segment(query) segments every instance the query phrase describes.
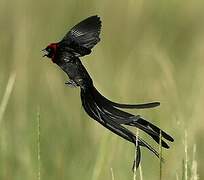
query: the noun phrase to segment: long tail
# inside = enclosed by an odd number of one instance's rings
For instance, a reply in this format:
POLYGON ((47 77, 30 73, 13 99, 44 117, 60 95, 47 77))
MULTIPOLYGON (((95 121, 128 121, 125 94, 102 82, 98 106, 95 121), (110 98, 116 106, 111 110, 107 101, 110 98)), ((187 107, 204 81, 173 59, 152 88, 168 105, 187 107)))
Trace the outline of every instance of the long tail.
MULTIPOLYGON (((100 106, 102 112, 103 111, 104 112, 117 123, 126 125, 138 127, 140 129, 144 131, 148 134, 158 143, 159 143, 159 139, 160 133, 161 132, 162 137, 167 140, 173 142, 174 140, 172 137, 158 127, 147 121, 143 118, 138 115, 136 116, 121 110, 117 108, 117 107, 124 108, 138 108, 138 104, 131 105, 129 104, 121 104, 113 102, 109 100, 103 96, 97 91, 95 87, 93 87, 89 89, 90 93, 93 97, 94 101, 100 106)), ((163 147, 167 148, 169 147, 163 140, 163 147)), ((152 103, 148 103, 145 105, 150 104, 159 104, 158 102, 154 102, 152 103)), ((139 106, 141 105, 140 103, 139 106)))
MULTIPOLYGON (((84 108, 88 115, 97 121, 102 125, 116 134, 125 139, 131 142, 136 145, 136 139, 138 143, 138 152, 136 162, 136 167, 138 167, 141 158, 140 151, 140 146, 143 146, 147 148, 158 157, 160 157, 158 153, 155 149, 142 139, 140 137, 136 137, 136 135, 122 125, 126 125, 133 126, 137 127, 142 130, 148 134, 159 144, 160 131, 163 138, 170 141, 174 141, 172 137, 149 122, 145 120, 138 115, 138 116, 133 115, 117 108, 117 107, 122 108, 142 108, 140 107, 147 108, 158 106, 158 102, 153 103, 141 104, 129 105, 131 104, 121 104, 113 102, 107 99, 98 92, 94 86, 92 86, 81 90, 81 96, 82 104, 84 108)), ((162 140, 162 147, 169 148, 168 144, 162 140)))

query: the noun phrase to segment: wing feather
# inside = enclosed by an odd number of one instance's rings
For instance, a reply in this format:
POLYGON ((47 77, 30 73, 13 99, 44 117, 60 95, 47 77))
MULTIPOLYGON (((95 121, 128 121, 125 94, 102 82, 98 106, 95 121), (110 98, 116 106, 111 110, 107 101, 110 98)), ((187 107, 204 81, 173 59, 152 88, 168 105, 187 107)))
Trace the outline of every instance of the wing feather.
POLYGON ((66 42, 69 44, 73 44, 73 46, 77 44, 80 46, 81 46, 88 49, 92 49, 100 40, 99 35, 100 35, 101 27, 101 23, 100 16, 99 18, 96 14, 95 16, 88 17, 88 18, 82 21, 73 27, 65 36, 62 41, 62 42, 66 42))

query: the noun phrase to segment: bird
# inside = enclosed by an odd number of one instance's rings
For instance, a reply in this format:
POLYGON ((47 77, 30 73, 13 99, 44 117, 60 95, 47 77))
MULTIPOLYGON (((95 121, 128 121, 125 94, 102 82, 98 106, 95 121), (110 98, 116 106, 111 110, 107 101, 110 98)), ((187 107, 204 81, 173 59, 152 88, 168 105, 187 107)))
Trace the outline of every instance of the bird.
POLYGON ((140 104, 125 104, 114 102, 110 100, 101 94, 96 88, 91 77, 79 58, 90 54, 95 46, 100 40, 100 35, 102 23, 99 16, 95 15, 87 18, 83 20, 70 29, 60 42, 50 44, 43 50, 44 56, 50 58, 52 62, 61 68, 67 75, 70 79, 64 83, 71 87, 80 88, 80 94, 82 105, 85 111, 91 118, 95 120, 103 126, 122 138, 134 144, 136 151, 136 157, 134 158, 133 167, 137 169, 140 163, 141 159, 141 147, 145 147, 158 157, 160 157, 159 153, 148 143, 136 134, 129 130, 127 126, 135 127, 143 131, 149 135, 155 141, 163 147, 167 149, 170 148, 166 141, 173 142, 174 140, 172 136, 162 130, 158 127, 139 115, 135 115, 127 112, 122 109, 139 109, 154 108, 160 105, 160 102, 152 102, 140 104))

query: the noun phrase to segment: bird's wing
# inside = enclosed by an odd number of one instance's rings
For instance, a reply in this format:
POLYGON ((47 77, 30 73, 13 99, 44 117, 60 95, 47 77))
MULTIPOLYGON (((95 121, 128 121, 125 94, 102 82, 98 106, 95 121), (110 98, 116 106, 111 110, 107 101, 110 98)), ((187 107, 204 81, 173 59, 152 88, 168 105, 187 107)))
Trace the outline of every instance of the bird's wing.
POLYGON ((101 26, 101 22, 99 17, 97 16, 91 16, 84 20, 79 23, 72 28, 65 36, 62 41, 66 43, 66 42, 74 47, 78 45, 79 46, 86 48, 90 50, 100 41, 99 35, 100 35, 101 26))

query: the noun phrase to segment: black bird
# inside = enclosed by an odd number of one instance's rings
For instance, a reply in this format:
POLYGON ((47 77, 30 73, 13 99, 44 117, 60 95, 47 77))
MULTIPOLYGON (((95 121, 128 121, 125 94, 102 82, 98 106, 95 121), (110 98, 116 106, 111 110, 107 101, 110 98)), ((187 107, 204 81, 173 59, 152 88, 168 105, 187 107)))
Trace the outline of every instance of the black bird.
POLYGON ((79 86, 81 91, 81 97, 82 105, 84 109, 89 116, 114 133, 136 145, 137 151, 136 162, 133 163, 138 167, 140 162, 141 156, 140 146, 144 146, 148 149, 158 157, 159 157, 159 153, 145 141, 123 126, 124 125, 137 127, 145 132, 149 135, 158 143, 160 142, 160 138, 162 135, 161 145, 165 148, 169 148, 168 144, 163 140, 165 139, 172 142, 175 140, 169 135, 156 126, 146 120, 139 115, 134 115, 127 112, 120 110, 124 108, 131 109, 136 109, 153 108, 160 105, 160 103, 156 102, 141 104, 122 104, 110 101, 98 92, 96 88, 94 87, 92 79, 85 68, 81 62, 79 58, 80 57, 87 55, 91 53, 92 49, 100 40, 99 36, 101 29, 101 22, 99 16, 91 16, 74 26, 65 36, 60 42, 56 43, 52 43, 44 49, 44 56, 51 58, 52 62, 58 65, 68 76, 69 80, 66 84, 75 87, 79 86))

